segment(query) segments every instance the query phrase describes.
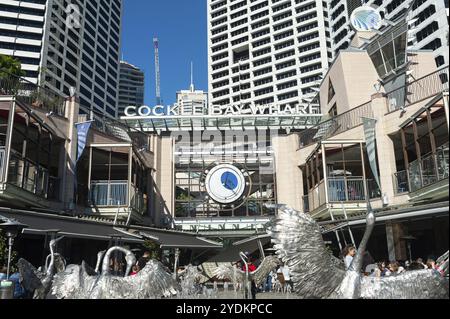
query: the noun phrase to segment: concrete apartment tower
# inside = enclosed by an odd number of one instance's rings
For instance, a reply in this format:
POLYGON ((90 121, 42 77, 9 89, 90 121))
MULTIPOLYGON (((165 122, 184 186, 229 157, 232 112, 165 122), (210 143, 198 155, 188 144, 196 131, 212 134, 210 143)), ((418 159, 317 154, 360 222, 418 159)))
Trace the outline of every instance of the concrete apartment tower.
POLYGON ((12 56, 20 60, 27 80, 47 87, 60 93, 69 95, 69 87, 75 87, 80 97, 80 113, 95 114, 99 116, 116 117, 118 106, 119 60, 121 41, 122 0, 87 0, 83 1, 43 0, 32 0, 14 1, 4 0, 0 6, 0 54, 12 56))
POLYGON ((331 57, 328 51, 331 45, 328 41, 326 2, 313 0, 309 1, 293 0, 289 1, 247 0, 236 1, 216 0, 208 0, 208 18, 209 96, 211 104, 218 105, 254 103, 258 105, 299 103, 303 97, 314 97, 317 93, 317 85, 329 64, 331 57))
POLYGON ((131 106, 142 106, 144 103, 144 95, 145 81, 144 72, 137 67, 125 61, 121 61, 120 64, 119 94, 119 108, 118 115, 119 117, 124 116, 124 111, 126 107, 131 106))
POLYGON ((351 26, 350 20, 353 10, 362 4, 369 5, 377 9, 384 18, 392 21, 396 21, 400 17, 410 8, 412 8, 411 16, 414 21, 414 25, 415 30, 409 44, 413 50, 433 50, 437 66, 441 66, 449 63, 448 40, 449 25, 448 22, 449 11, 448 6, 448 1, 444 0, 371 0, 367 1, 353 0, 327 0, 329 16, 329 23, 333 58, 336 58, 340 50, 348 48, 349 44, 355 33, 351 26))

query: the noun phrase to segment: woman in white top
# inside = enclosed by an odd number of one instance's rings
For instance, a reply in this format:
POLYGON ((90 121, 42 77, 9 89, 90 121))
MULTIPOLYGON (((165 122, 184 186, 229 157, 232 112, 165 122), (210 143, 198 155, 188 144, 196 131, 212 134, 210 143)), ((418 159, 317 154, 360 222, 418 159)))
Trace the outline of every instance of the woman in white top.
POLYGON ((343 253, 345 265, 347 271, 349 269, 353 262, 353 260, 357 252, 355 247, 353 246, 348 246, 344 249, 343 253))

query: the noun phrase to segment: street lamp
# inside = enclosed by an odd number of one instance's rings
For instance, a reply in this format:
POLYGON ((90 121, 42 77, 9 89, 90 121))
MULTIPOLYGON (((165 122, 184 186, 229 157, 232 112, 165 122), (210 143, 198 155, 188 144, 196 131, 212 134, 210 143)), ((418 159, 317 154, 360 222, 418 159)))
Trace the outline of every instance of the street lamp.
POLYGON ((6 222, 1 224, 0 223, 0 228, 4 233, 8 240, 8 257, 7 272, 7 276, 6 280, 9 280, 10 270, 11 255, 13 243, 18 234, 21 233, 23 229, 29 227, 16 221, 12 221, 10 220, 6 222))

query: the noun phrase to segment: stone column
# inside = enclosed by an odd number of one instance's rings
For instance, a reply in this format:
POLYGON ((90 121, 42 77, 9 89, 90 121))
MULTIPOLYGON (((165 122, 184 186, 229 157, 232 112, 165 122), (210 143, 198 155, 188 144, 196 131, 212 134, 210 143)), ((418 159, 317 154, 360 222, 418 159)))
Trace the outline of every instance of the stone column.
POLYGON ((159 192, 158 196, 157 207, 155 213, 155 223, 160 226, 161 221, 165 214, 169 215, 173 218, 175 213, 174 206, 174 174, 173 151, 173 141, 171 136, 161 136, 155 154, 157 154, 156 165, 157 169, 155 182, 157 191, 159 192))
POLYGON ((303 181, 301 171, 298 165, 297 151, 298 149, 298 136, 294 135, 283 135, 272 137, 272 143, 275 154, 276 189, 277 193, 278 203, 286 205, 296 210, 303 211, 303 204, 302 200, 303 196, 303 181))
POLYGON ((377 120, 376 131, 378 163, 380 174, 381 191, 382 195, 386 195, 391 202, 395 196, 394 189, 393 177, 397 170, 396 166, 395 151, 394 144, 391 138, 385 134, 385 127, 384 116, 387 111, 387 99, 383 94, 379 93, 372 96, 372 109, 374 114, 374 118, 377 120))
POLYGON ((389 257, 390 261, 399 260, 405 260, 409 259, 406 242, 401 239, 406 233, 406 226, 400 223, 388 222, 386 225, 386 229, 389 257))
POLYGON ((75 170, 77 151, 77 145, 78 141, 77 136, 77 131, 75 125, 78 121, 79 107, 79 100, 74 96, 67 98, 65 105, 65 116, 69 121, 67 136, 64 147, 65 152, 64 165, 64 172, 62 176, 62 200, 66 209, 75 209, 75 200, 74 196, 76 176, 75 175, 75 170))

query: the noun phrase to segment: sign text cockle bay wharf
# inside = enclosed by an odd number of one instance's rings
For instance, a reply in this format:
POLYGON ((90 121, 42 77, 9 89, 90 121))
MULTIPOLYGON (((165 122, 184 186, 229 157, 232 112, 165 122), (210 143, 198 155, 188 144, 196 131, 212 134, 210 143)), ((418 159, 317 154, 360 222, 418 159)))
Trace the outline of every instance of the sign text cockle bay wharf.
POLYGON ((278 104, 260 105, 248 104, 224 106, 218 105, 211 105, 206 109, 202 106, 195 106, 188 112, 183 112, 176 104, 171 106, 160 106, 150 107, 145 105, 140 107, 136 106, 129 106, 124 110, 125 117, 154 117, 177 116, 229 116, 254 115, 254 116, 263 115, 307 115, 312 113, 309 106, 299 104, 293 105, 294 104, 276 105, 278 104))

